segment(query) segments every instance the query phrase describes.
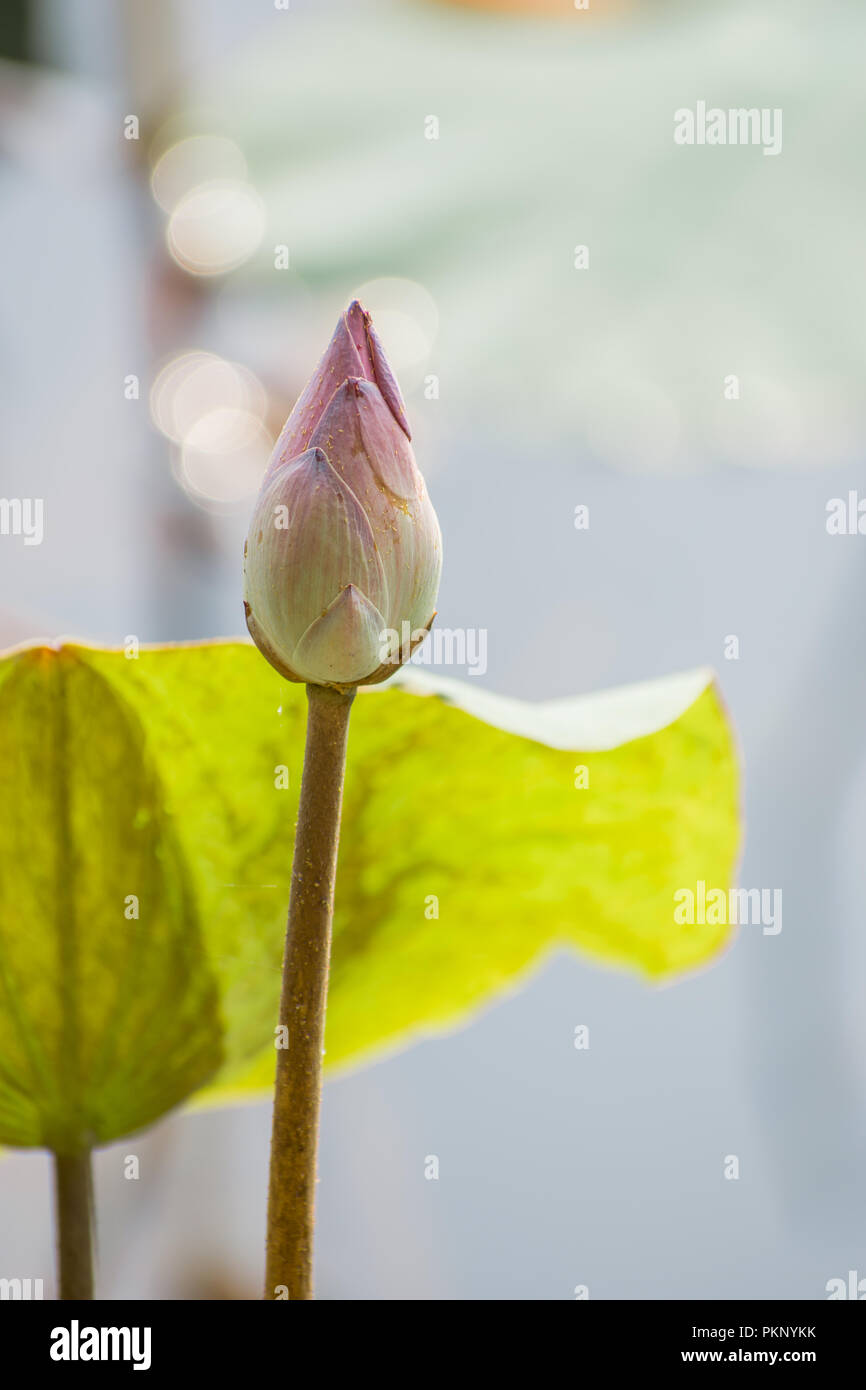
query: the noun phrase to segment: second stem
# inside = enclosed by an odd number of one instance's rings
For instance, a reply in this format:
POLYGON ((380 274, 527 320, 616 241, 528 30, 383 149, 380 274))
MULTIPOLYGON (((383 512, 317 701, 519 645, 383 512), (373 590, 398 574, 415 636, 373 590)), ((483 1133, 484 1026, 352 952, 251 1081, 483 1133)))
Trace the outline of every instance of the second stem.
POLYGON ((317 1152, 325 1017, 338 844, 349 717, 355 690, 343 691, 308 684, 308 724, 293 862, 279 1020, 283 1030, 277 1054, 269 1181, 265 1299, 310 1300, 313 1296, 313 1237, 317 1152))
POLYGON ((55 1199, 59 1276, 59 1299, 64 1300, 91 1300, 93 1296, 93 1206, 91 1156, 89 1150, 73 1156, 54 1155, 55 1199))

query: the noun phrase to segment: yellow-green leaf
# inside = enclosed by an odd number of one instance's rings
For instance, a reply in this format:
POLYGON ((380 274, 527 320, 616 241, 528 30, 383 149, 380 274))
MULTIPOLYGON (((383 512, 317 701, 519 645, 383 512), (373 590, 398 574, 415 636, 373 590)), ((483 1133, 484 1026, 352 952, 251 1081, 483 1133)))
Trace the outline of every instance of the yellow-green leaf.
MULTIPOLYGON (((455 1023, 507 988, 547 953, 570 945, 598 961, 661 980, 705 964, 725 945, 727 926, 676 925, 673 893, 699 881, 728 888, 738 848, 737 771, 731 731, 710 672, 701 671, 591 697, 533 705, 490 695, 467 683, 432 678, 413 667, 399 682, 358 692, 351 718, 326 1036, 326 1066, 339 1067, 455 1023)), ((91 653, 89 659, 137 705, 164 773, 194 876, 228 1031, 221 1090, 269 1085, 306 709, 303 687, 282 681, 248 644, 228 643, 145 650, 136 662, 115 653, 91 653)))
MULTIPOLYGON (((0 662, 0 765, 5 806, 0 869, 0 964, 12 982, 0 1004, 0 1141, 45 1142, 53 1104, 69 1127, 64 1049, 70 1027, 81 1027, 74 1112, 100 1141, 140 1125, 199 1085, 222 1059, 204 1100, 251 1094, 271 1084, 283 941, 306 715, 304 688, 283 681, 248 643, 230 641, 142 649, 137 657, 84 647, 15 651, 0 662), (57 963, 67 921, 55 900, 64 871, 55 858, 65 814, 76 873, 75 949, 86 954, 73 1014, 67 1014, 57 963), (121 901, 137 884, 159 904, 161 916, 125 923, 121 901), (75 689, 75 731, 58 740, 57 690, 75 689), (33 837, 41 845, 39 867, 23 851, 33 837)), ((698 882, 727 888, 738 848, 737 773, 731 733, 710 673, 700 672, 587 698, 533 705, 492 696, 470 684, 432 678, 413 668, 391 685, 358 692, 351 719, 326 1039, 328 1067, 345 1066, 466 1019, 557 948, 573 947, 601 963, 668 979, 707 962, 726 944, 729 927, 676 924, 673 894, 698 882)))
POLYGON ((27 649, 0 662, 0 1142, 73 1153, 141 1128, 181 1101, 218 1069, 221 1058, 216 989, 201 939, 194 894, 144 729, 131 708, 89 662, 88 654, 68 647, 27 649))

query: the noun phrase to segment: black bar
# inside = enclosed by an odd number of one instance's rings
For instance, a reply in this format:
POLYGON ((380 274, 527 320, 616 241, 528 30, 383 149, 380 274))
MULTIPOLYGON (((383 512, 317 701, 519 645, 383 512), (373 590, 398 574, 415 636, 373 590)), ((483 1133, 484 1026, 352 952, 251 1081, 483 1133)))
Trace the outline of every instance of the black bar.
MULTIPOLYGON (((506 1330, 496 1327, 498 1303, 477 1301, 421 1313, 416 1326, 411 1309, 402 1304, 397 1320, 377 1303, 364 1303, 357 1338, 342 1344, 365 1379, 377 1366, 385 1381, 429 1380, 437 1357, 445 1374, 481 1364, 489 1377, 500 1357, 513 1372, 512 1356, 522 1350, 553 1369, 565 1353, 575 1377, 585 1371, 693 1369, 709 1365, 744 1369, 801 1366, 823 1374, 857 1364, 866 1324, 862 1309, 834 1301, 654 1302, 586 1300, 559 1310, 534 1301, 510 1317, 506 1330), (457 1342, 451 1335, 452 1318, 462 1334, 457 1342)), ((23 1372, 38 1371, 55 1377, 133 1374, 136 1381, 170 1371, 212 1372, 221 1379, 241 1371, 258 1380, 271 1368, 292 1379, 314 1344, 323 1353, 323 1369, 334 1370, 327 1342, 307 1343, 308 1334, 353 1323, 352 1304, 235 1302, 107 1302, 79 1303, 0 1301, 0 1331, 5 1349, 13 1346, 23 1372), (93 1348, 107 1359, 85 1359, 93 1348), (102 1339, 101 1329, 118 1329, 102 1339), (115 1348, 126 1360, 111 1359, 115 1348)))

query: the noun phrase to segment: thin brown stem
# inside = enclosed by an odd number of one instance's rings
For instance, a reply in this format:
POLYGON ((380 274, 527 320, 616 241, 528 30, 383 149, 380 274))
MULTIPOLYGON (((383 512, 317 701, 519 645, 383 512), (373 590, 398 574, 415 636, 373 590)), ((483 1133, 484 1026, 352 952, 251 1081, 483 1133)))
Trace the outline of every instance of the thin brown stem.
POLYGON ((312 1261, 317 1150, 325 1015, 339 830, 349 715, 354 694, 308 684, 308 724, 293 865, 280 1007, 275 1096, 273 1112, 267 1230, 266 1299, 310 1300, 313 1295, 312 1261))
POLYGON ((91 1300, 93 1296, 93 1194, 90 1150, 74 1156, 54 1154, 56 1228, 59 1272, 59 1299, 64 1300, 91 1300))

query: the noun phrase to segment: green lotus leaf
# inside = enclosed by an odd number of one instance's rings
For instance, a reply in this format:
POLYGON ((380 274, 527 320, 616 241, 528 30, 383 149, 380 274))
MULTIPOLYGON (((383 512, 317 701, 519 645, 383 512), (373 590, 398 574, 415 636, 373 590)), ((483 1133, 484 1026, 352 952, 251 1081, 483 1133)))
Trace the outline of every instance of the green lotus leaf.
POLYGON ((78 648, 27 649, 0 662, 0 1142, 72 1154, 141 1128, 187 1097, 219 1069, 223 1054, 216 982, 203 945, 193 884, 144 727, 132 707, 78 648))
MULTIPOLYGON (((83 1128, 101 1142, 144 1124, 194 1090, 207 1103, 257 1095, 271 1084, 283 943, 306 719, 304 687, 283 681, 247 642, 229 641, 141 648, 136 655, 77 646, 20 649, 0 660, 0 774, 4 823, 0 862, 0 1141, 44 1144, 83 1128), (123 903, 129 893, 141 896, 140 920, 126 922, 123 903)), ((326 1038, 328 1068, 344 1068, 466 1020, 557 950, 574 948, 598 963, 671 979, 708 963, 727 944, 729 926, 674 921, 674 894, 701 881, 726 889, 732 880, 739 842, 737 765, 729 723, 709 671, 699 671, 595 696, 536 704, 505 699, 412 666, 386 686, 359 690, 351 718, 326 1038)))

